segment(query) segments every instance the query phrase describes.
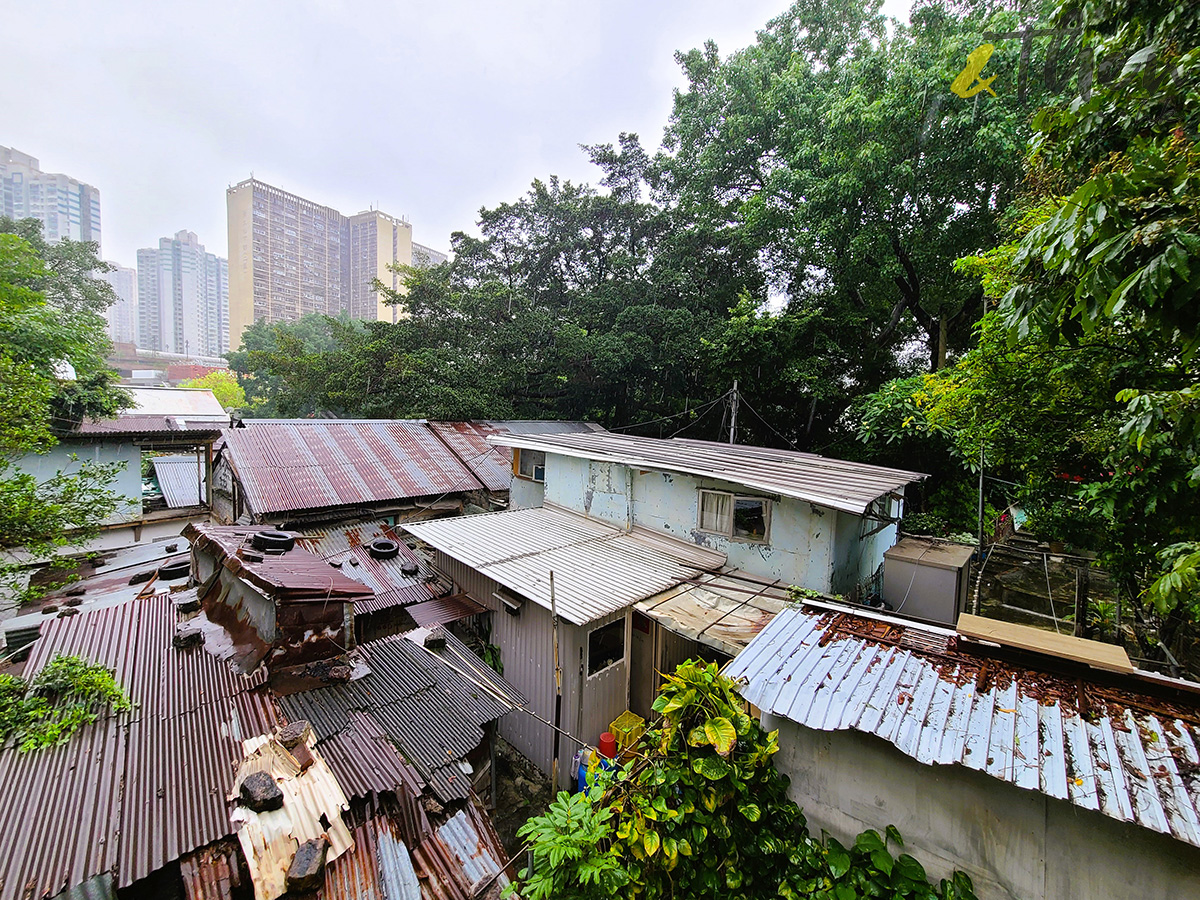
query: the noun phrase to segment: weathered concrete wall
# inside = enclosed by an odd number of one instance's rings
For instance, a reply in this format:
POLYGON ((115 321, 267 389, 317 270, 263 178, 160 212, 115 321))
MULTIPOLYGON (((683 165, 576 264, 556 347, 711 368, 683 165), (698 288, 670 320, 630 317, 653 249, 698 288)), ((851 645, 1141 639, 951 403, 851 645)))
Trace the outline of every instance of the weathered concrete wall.
POLYGON ((823 829, 845 844, 868 827, 881 832, 892 823, 905 839, 905 851, 919 859, 934 882, 958 868, 970 875, 980 900, 1133 900, 1200 897, 1200 849, 1176 840, 1033 791, 1024 790, 961 766, 924 766, 877 737, 852 731, 820 732, 764 714, 764 726, 780 729, 777 767, 792 779, 788 794, 801 807, 814 834, 823 829))
POLYGON ((76 473, 85 461, 97 464, 124 463, 124 468, 116 473, 109 485, 110 490, 129 501, 119 506, 112 516, 105 519, 105 524, 123 523, 140 518, 142 513, 141 449, 132 443, 113 441, 109 442, 87 443, 62 442, 41 454, 30 453, 17 458, 14 463, 15 468, 33 476, 40 482, 46 481, 59 472, 76 473))
MULTIPOLYGON (((857 586, 869 581, 884 561, 884 552, 896 544, 897 536, 897 525, 890 525, 873 534, 862 536, 879 525, 878 521, 863 518, 839 511, 836 515, 836 532, 832 584, 832 592, 850 595, 857 586)), ((889 503, 889 516, 899 519, 903 514, 903 503, 892 499, 889 503)))
POLYGON ((631 480, 629 467, 548 454, 546 468, 546 500, 624 528, 630 519, 630 486, 632 490, 632 523, 725 553, 731 565, 760 576, 770 577, 817 590, 830 591, 838 513, 788 498, 773 497, 768 544, 744 541, 699 531, 699 489, 713 489, 751 496, 763 495, 731 483, 678 474, 633 471, 631 480))
POLYGON ((509 508, 515 510, 522 509, 541 508, 546 490, 544 484, 524 478, 515 477, 511 478, 509 497, 509 508))

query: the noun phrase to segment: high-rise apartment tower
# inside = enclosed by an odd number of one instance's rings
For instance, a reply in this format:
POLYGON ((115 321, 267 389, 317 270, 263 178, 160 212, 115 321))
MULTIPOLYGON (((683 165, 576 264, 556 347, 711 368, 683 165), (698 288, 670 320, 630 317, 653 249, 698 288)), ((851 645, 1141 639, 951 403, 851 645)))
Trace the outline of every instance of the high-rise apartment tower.
POLYGON ((227 261, 207 252, 194 233, 184 230, 169 238, 160 239, 158 248, 138 250, 138 347, 189 355, 218 356, 229 350, 229 274, 227 261))
POLYGON ((117 299, 105 314, 108 324, 107 332, 113 341, 133 343, 138 342, 138 286, 136 269, 122 266, 110 262, 114 269, 99 276, 113 287, 117 299))
POLYGON ((0 214, 16 219, 35 217, 43 223, 43 234, 47 241, 55 242, 63 238, 100 243, 101 235, 100 199, 98 189, 66 175, 41 172, 37 158, 11 148, 0 146, 0 214))
POLYGON ((256 321, 285 322, 313 313, 337 316, 343 312, 356 319, 396 321, 399 310, 384 304, 373 286, 376 278, 388 287, 399 288, 398 278, 388 267, 394 263, 413 265, 412 224, 373 209, 350 216, 251 178, 227 189, 230 282, 230 346, 239 347, 243 331, 256 321))

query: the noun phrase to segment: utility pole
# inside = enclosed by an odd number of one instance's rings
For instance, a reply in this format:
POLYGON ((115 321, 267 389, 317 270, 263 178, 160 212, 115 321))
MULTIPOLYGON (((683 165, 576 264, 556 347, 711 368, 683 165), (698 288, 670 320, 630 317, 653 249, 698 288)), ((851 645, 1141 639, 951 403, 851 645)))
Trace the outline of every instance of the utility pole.
POLYGON ((984 446, 981 439, 979 466, 978 506, 979 561, 982 567, 984 552, 984 446))
POLYGON ((729 434, 729 443, 734 444, 735 440, 739 399, 738 382, 735 378, 731 395, 731 416, 729 434))

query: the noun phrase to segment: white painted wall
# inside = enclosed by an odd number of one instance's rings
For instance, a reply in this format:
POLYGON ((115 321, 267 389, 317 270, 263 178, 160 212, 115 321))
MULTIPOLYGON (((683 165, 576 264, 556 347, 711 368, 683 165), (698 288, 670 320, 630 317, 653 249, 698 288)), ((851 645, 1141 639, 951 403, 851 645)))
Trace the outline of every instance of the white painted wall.
POLYGON ((888 824, 895 825, 905 840, 905 850, 920 861, 934 882, 958 868, 971 876, 979 900, 1133 900, 1200 897, 1200 848, 1037 792, 1022 789, 962 766, 925 766, 875 736, 852 731, 822 732, 764 713, 763 726, 779 730, 780 751, 775 758, 777 768, 790 777, 789 795, 802 808, 812 834, 825 830, 846 845, 868 827, 882 833, 888 824))

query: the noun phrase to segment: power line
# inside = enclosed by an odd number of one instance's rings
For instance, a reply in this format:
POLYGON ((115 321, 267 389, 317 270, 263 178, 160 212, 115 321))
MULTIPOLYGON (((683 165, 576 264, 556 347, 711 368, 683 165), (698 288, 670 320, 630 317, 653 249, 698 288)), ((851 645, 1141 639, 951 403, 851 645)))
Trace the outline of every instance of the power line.
MULTIPOLYGON (((729 395, 725 395, 709 404, 705 411, 698 416, 693 420, 671 434, 668 438, 672 438, 697 424, 720 402, 729 395)), ((722 429, 724 426, 724 414, 723 412, 722 429)), ((726 407, 722 407, 724 411, 726 407)))
POLYGON ((687 414, 698 410, 702 410, 706 411, 718 403, 724 400, 728 397, 728 392, 713 400, 700 406, 692 407, 675 414, 658 418, 644 422, 623 426, 615 427, 607 430, 617 432, 627 430, 674 419, 687 414))
POLYGON ((800 452, 799 447, 792 441, 783 435, 776 429, 745 399, 743 394, 740 401, 769 429, 778 437, 798 452, 800 452))

